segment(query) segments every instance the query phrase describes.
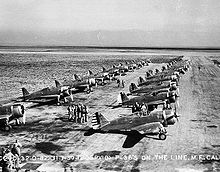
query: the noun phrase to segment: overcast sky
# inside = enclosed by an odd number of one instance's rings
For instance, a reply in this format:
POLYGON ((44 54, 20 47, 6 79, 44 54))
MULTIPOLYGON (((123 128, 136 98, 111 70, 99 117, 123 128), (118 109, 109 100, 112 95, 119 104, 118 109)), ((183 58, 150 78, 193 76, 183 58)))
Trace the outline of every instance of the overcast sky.
POLYGON ((111 46, 187 46, 214 46, 220 47, 220 0, 0 0, 0 45, 82 45, 111 46))

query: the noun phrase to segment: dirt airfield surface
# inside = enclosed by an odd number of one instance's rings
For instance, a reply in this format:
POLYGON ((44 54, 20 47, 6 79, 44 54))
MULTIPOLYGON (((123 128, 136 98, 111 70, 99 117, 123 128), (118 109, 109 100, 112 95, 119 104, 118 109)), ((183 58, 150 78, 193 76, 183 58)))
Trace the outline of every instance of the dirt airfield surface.
MULTIPOLYGON (((10 133, 0 132, 0 145, 5 145, 13 143, 17 138, 23 146, 21 151, 22 155, 22 168, 38 171, 49 171, 53 172, 70 171, 152 171, 220 171, 220 134, 219 130, 220 98, 220 68, 210 61, 218 56, 188 54, 187 52, 184 58, 191 60, 191 68, 180 78, 180 93, 178 113, 180 115, 179 120, 175 125, 167 127, 168 135, 166 141, 158 140, 157 137, 145 137, 133 147, 129 148, 122 148, 126 136, 118 134, 94 134, 90 136, 84 136, 84 132, 79 130, 85 128, 86 124, 82 125, 77 124, 68 121, 67 106, 33 106, 33 103, 25 103, 26 109, 27 122, 25 126, 15 126, 10 133)), ((90 115, 97 111, 101 112, 108 120, 116 119, 119 114, 131 113, 131 109, 125 108, 112 109, 110 106, 116 103, 117 97, 120 91, 128 92, 128 87, 131 82, 137 83, 138 76, 144 76, 146 70, 160 68, 162 64, 151 64, 133 72, 121 77, 125 82, 125 88, 118 88, 116 82, 111 82, 103 86, 98 86, 91 94, 81 93, 74 95, 74 102, 77 103, 81 102, 88 106, 90 115)))

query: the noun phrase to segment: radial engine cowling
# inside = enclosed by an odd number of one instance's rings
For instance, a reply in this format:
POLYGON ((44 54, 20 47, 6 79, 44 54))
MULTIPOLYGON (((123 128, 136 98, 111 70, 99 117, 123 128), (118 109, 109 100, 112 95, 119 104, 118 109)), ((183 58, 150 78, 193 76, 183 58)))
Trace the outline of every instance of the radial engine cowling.
POLYGON ((19 118, 19 117, 23 117, 24 113, 25 113, 24 106, 19 104, 17 105, 12 105, 11 108, 11 113, 14 117, 19 118))
POLYGON ((167 120, 167 125, 174 125, 176 121, 176 120, 173 116, 173 118, 167 120))

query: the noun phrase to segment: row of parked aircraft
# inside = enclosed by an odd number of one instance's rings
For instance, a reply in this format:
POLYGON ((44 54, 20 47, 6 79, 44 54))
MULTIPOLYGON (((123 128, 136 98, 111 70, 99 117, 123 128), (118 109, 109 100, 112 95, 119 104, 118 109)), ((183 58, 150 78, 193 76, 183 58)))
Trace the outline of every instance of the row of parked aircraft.
MULTIPOLYGON (((133 71, 136 69, 148 64, 150 62, 149 60, 145 61, 133 61, 128 62, 128 60, 125 65, 121 64, 112 66, 113 67, 109 69, 103 68, 101 72, 95 74, 89 70, 87 75, 81 77, 75 74, 74 74, 72 79, 63 81, 62 83, 56 80, 55 81, 55 87, 47 87, 41 90, 32 93, 28 92, 26 88, 22 88, 22 92, 23 96, 13 99, 13 101, 20 102, 28 102, 41 103, 45 104, 53 102, 59 104, 62 102, 66 102, 68 97, 73 101, 73 94, 77 92, 84 92, 89 93, 92 91, 92 87, 96 85, 104 85, 107 80, 112 80, 118 75, 122 75, 129 71, 133 71)), ((21 104, 15 103, 12 105, 0 105, 0 129, 8 132, 11 128, 11 123, 15 121, 16 125, 25 124, 25 107, 21 104), (22 120, 18 119, 22 118, 22 120)))
POLYGON ((160 72, 157 68, 154 75, 152 71, 147 71, 146 74, 145 80, 138 80, 138 87, 133 82, 129 87, 129 91, 130 91, 127 95, 121 91, 118 100, 118 106, 127 107, 133 107, 138 104, 148 106, 146 111, 141 110, 130 114, 121 114, 119 118, 109 121, 99 112, 95 113, 92 117, 92 126, 88 129, 86 129, 85 136, 89 136, 95 133, 111 133, 128 135, 122 147, 127 148, 134 146, 137 143, 143 138, 150 135, 158 135, 160 140, 165 140, 167 135, 167 131, 164 127, 175 124, 178 119, 177 110, 178 105, 177 101, 179 96, 179 80, 182 75, 189 69, 189 61, 182 60, 182 56, 172 60, 167 66, 162 67, 160 72), (127 97, 131 95, 131 98, 127 97))

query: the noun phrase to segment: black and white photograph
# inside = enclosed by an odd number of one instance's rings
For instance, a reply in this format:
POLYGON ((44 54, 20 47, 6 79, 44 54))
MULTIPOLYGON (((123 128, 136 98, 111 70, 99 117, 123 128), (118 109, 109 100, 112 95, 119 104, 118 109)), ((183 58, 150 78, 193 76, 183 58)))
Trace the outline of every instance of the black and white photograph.
POLYGON ((0 172, 213 172, 220 172, 220 11, 220 0, 215 0, 0 0, 0 172))

